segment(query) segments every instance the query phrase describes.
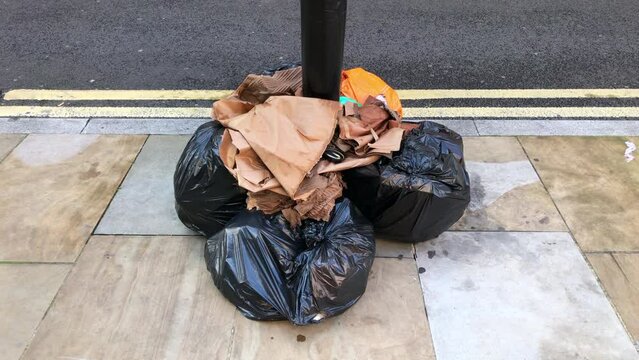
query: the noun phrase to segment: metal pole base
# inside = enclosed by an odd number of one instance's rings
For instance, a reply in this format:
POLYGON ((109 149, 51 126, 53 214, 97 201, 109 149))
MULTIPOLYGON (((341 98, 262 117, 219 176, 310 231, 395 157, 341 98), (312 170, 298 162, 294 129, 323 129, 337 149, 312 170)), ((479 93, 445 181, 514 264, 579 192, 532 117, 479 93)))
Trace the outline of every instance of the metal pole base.
POLYGON ((339 100, 341 74, 343 61, 347 0, 301 0, 301 17, 303 84, 303 96, 334 100, 339 100))

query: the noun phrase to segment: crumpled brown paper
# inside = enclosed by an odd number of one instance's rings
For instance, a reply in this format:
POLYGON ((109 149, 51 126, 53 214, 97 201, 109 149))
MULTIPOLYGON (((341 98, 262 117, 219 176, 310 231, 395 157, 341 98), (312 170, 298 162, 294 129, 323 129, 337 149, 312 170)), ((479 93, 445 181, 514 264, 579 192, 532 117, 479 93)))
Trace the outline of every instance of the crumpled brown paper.
MULTIPOLYGON (((268 174, 260 169, 263 164, 290 197, 294 197, 302 181, 320 159, 335 131, 337 115, 341 108, 338 102, 319 99, 288 96, 272 96, 265 103, 257 105, 246 114, 219 121, 225 126, 241 134, 241 140, 236 142, 231 132, 232 143, 238 150, 234 157, 225 148, 223 160, 226 166, 234 172, 240 185, 246 182, 258 186, 248 190, 259 191, 270 179, 268 174)), ((223 146, 228 144, 224 141, 223 146)))
POLYGON ((373 163, 383 156, 390 156, 393 151, 399 150, 403 131, 393 113, 389 112, 383 98, 369 98, 360 109, 352 104, 343 109, 339 102, 301 97, 301 67, 276 72, 273 76, 249 75, 232 95, 213 104, 213 117, 227 128, 220 146, 220 156, 228 169, 237 179, 240 186, 248 189, 247 208, 258 209, 268 214, 281 212, 294 227, 306 218, 328 221, 336 199, 342 196, 343 186, 340 171, 373 163), (320 159, 330 141, 346 154, 345 160, 336 164, 320 159), (335 136, 336 127, 340 132, 335 136))
POLYGON ((320 174, 313 171, 312 174, 303 181, 297 193, 293 198, 268 190, 259 192, 248 192, 247 207, 250 209, 257 209, 262 211, 267 214, 272 214, 282 211, 283 215, 294 228, 301 223, 301 220, 308 218, 326 221, 330 220, 330 214, 335 205, 336 199, 342 196, 344 184, 340 173, 332 172, 324 174, 320 174))
POLYGON ((220 121, 228 119, 244 114, 253 108, 255 105, 263 103, 271 96, 284 95, 301 95, 302 83, 302 76, 301 67, 289 69, 275 72, 273 76, 249 74, 232 95, 223 99, 216 101, 213 105, 212 117, 220 121))
MULTIPOLYGON (((339 138, 342 144, 351 147, 354 154, 358 156, 365 156, 375 154, 386 156, 390 156, 393 152, 399 150, 404 130, 399 126, 399 122, 395 120, 382 100, 369 96, 363 106, 359 108, 349 105, 345 114, 353 114, 349 116, 340 116, 338 121, 339 127, 339 138)), ((343 151, 345 147, 337 144, 343 151)))

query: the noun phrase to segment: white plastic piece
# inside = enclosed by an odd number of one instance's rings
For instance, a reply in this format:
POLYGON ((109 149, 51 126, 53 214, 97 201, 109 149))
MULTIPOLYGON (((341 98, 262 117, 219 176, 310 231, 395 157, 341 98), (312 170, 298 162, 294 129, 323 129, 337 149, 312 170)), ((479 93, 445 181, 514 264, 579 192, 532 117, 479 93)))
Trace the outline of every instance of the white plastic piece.
POLYGON ((630 141, 626 141, 625 143, 627 147, 625 151, 624 155, 626 162, 629 162, 635 159, 635 158, 632 154, 633 152, 637 150, 637 149, 636 145, 632 142, 630 141))

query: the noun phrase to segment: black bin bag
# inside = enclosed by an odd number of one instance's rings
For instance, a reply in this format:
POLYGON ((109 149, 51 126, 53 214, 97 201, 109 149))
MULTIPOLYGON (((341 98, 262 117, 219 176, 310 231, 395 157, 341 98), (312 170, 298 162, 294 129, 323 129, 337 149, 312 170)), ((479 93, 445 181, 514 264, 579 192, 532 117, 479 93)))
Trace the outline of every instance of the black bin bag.
POLYGON ((364 293, 375 253, 375 245, 372 225, 349 200, 345 199, 336 204, 329 222, 306 220, 296 229, 292 229, 281 215, 265 215, 258 211, 245 211, 239 214, 228 223, 226 228, 207 240, 205 252, 206 263, 216 286, 228 300, 232 302, 245 317, 255 320, 282 320, 287 319, 297 325, 306 325, 340 314, 356 303, 364 293))
POLYGON ((375 232, 386 239, 405 242, 419 242, 437 237, 461 218, 470 200, 470 180, 465 168, 463 153, 463 142, 461 136, 444 126, 433 122, 423 122, 416 128, 407 133, 403 141, 401 150, 394 154, 392 159, 383 159, 371 165, 342 172, 347 186, 345 196, 352 200, 374 224, 375 232))
POLYGON ((208 237, 222 229, 228 221, 238 213, 246 208, 246 191, 238 186, 236 179, 231 175, 224 165, 219 155, 219 146, 225 129, 218 121, 211 121, 200 126, 187 144, 176 166, 174 178, 175 207, 179 218, 187 227, 208 237))

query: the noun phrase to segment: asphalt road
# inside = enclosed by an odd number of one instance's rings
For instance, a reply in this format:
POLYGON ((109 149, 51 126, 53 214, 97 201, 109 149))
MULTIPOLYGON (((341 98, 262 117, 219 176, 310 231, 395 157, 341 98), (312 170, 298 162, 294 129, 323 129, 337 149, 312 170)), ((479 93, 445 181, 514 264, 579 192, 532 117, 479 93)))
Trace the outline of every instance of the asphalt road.
MULTIPOLYGON (((299 6, 298 1, 196 0, 0 0, 0 89, 31 88, 79 89, 232 89, 248 74, 282 62, 300 59, 299 6)), ((378 74, 398 88, 639 88, 639 0, 425 0, 350 1, 348 5, 347 42, 345 52, 346 67, 362 66, 378 74)))

